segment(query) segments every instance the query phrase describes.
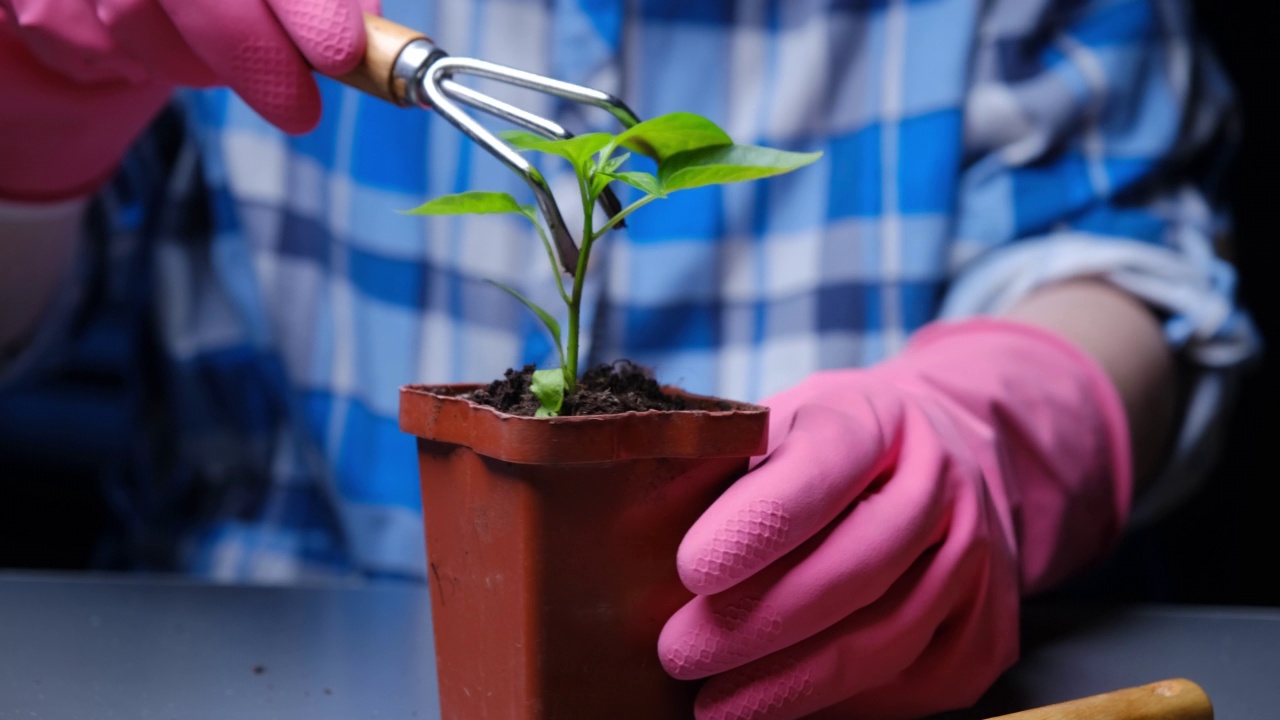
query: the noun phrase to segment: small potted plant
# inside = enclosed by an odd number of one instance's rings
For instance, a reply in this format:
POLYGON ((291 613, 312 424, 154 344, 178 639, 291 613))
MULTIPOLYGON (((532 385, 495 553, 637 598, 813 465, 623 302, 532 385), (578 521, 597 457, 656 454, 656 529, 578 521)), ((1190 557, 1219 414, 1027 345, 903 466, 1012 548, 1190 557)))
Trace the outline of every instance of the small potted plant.
POLYGON ((596 133, 552 141, 519 131, 503 135, 515 147, 564 157, 576 171, 585 220, 571 286, 566 288, 555 251, 532 208, 504 193, 468 192, 435 199, 410 212, 421 214, 517 213, 530 219, 543 242, 569 315, 566 333, 552 315, 503 285, 542 320, 559 350, 560 368, 509 370, 504 379, 485 385, 408 386, 401 390, 400 428, 417 437, 440 693, 444 718, 520 720, 528 718, 691 717, 695 685, 669 678, 659 663, 655 642, 666 619, 692 596, 678 578, 674 557, 682 537, 703 510, 767 448, 767 408, 661 388, 648 373, 626 362, 579 373, 578 338, 582 289, 593 245, 633 212, 678 190, 761 178, 795 170, 819 156, 736 144, 717 126, 696 114, 674 113, 643 122, 619 134, 596 133), (596 228, 592 212, 600 193, 613 181, 639 189, 639 198, 596 228), (656 174, 621 170, 632 151, 657 161, 656 174))

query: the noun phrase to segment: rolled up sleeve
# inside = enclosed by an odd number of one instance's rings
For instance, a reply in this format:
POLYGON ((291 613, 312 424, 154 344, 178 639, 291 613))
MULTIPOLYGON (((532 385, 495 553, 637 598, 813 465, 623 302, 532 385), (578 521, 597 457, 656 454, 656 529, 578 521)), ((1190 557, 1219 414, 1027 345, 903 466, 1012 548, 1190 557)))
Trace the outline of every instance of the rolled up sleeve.
POLYGON ((1189 3, 1128 0, 1113 2, 1035 2, 1003 0, 991 4, 980 31, 965 108, 965 168, 961 183, 952 268, 954 278, 940 311, 943 318, 1002 313, 1038 287, 1070 278, 1099 277, 1141 299, 1160 314, 1169 345, 1189 361, 1195 375, 1177 446, 1164 474, 1135 508, 1135 524, 1158 517, 1195 491, 1215 457, 1224 415, 1240 368, 1259 353, 1260 340, 1246 312, 1235 303, 1235 270, 1225 257, 1229 226, 1215 199, 1215 188, 1236 133, 1229 83, 1192 32, 1189 3))

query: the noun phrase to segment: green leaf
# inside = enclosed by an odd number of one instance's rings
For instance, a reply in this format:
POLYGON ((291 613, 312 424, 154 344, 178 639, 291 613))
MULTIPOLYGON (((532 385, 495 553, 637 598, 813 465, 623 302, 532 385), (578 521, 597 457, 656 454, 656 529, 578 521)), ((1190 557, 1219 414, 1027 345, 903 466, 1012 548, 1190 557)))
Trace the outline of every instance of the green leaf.
POLYGON ((785 173, 807 165, 821 157, 821 153, 799 153, 746 145, 732 145, 697 149, 677 154, 660 163, 658 170, 658 178, 664 190, 669 192, 709 185, 723 184, 753 180, 785 173))
POLYGON ((609 158, 599 169, 600 172, 609 173, 616 173, 619 168, 631 157, 631 153, 623 153, 622 155, 609 158))
POLYGON ((591 183, 589 191, 590 193, 589 198, 595 201, 613 178, 601 172, 597 171, 591 174, 591 183))
POLYGON ((666 192, 656 177, 648 173, 640 172, 607 173, 608 178, 618 180, 634 187, 649 195, 654 195, 660 197, 666 197, 666 192))
POLYGON ((553 368, 533 371, 531 382, 531 391, 539 400, 541 405, 534 416, 538 417, 549 417, 558 416, 562 407, 565 391, 565 377, 562 368, 553 368))
POLYGON ((563 352, 561 344, 561 329, 555 318, 545 310, 526 298, 514 288, 494 280, 486 280, 491 284, 507 292, 522 303, 538 316, 553 337, 554 343, 561 356, 563 363, 563 352))
POLYGON ((470 191, 456 194, 442 196, 428 201, 414 209, 401 212, 412 215, 442 215, 518 213, 536 221, 536 209, 530 205, 520 205, 509 193, 470 191))
POLYGON ((566 139, 548 139, 526 131, 513 130, 500 132, 501 137, 514 147, 524 150, 532 150, 555 155, 565 158, 576 168, 582 168, 593 155, 608 145, 613 140, 613 136, 607 133, 589 133, 566 139))
POLYGON ((638 124, 620 134, 609 148, 623 146, 661 162, 669 157, 679 153, 702 148, 733 144, 732 140, 723 130, 710 120, 695 114, 684 112, 676 112, 656 117, 638 124))
POLYGON ((614 175, 619 167, 630 158, 631 153, 625 153, 620 156, 611 158, 607 160, 591 174, 590 198, 595 201, 612 180, 616 179, 614 175))

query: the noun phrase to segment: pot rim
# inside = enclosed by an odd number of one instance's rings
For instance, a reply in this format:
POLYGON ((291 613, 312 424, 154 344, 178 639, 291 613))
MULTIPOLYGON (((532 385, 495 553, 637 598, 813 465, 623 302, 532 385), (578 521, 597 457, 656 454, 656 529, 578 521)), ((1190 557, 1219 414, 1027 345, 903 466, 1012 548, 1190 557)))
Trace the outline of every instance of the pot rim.
POLYGON ((508 462, 532 464, 603 462, 645 458, 751 457, 767 451, 768 407, 689 393, 672 386, 663 386, 662 390, 717 409, 702 409, 631 411, 615 414, 541 418, 512 415, 459 396, 486 385, 478 384, 407 385, 400 388, 400 429, 424 440, 467 446, 481 455, 508 462))

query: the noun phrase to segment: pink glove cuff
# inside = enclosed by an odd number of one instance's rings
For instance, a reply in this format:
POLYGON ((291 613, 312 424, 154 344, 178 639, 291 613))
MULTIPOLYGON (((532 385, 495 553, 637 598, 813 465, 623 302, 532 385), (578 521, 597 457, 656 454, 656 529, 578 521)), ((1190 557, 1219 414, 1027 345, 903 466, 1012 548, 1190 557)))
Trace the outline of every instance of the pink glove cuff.
MULTIPOLYGON (((1049 483, 1023 483, 1021 477, 1009 477, 1010 495, 1021 498, 1024 517, 1032 519, 1019 529, 1024 593, 1042 591, 1089 562, 1119 539, 1131 507, 1133 488, 1132 450, 1128 421, 1121 397, 1110 378, 1096 360, 1067 339, 1044 328, 1009 320, 984 318, 953 322, 936 322, 917 332, 902 355, 890 362, 928 368, 949 368, 962 357, 981 362, 974 354, 989 356, 992 364, 1000 364, 1004 382, 1033 391, 1011 393, 1010 397, 1036 397, 1036 386, 1068 387, 1079 394, 1075 397, 1060 392, 1046 397, 1042 412, 1060 413, 1074 422, 1045 423, 1045 427, 1097 433, 1096 442, 1082 444, 1099 452, 1092 465, 1071 476, 1072 489, 1049 483), (1087 521, 1101 527, 1096 544, 1070 547, 1040 521, 1042 508, 1070 525, 1087 521), (1063 510, 1064 497, 1078 500, 1075 506, 1063 510)), ((1045 438, 1037 447, 1043 452, 1054 453, 1053 448, 1073 448, 1082 446, 1068 439, 1045 438)), ((938 371, 925 368, 924 374, 931 377, 938 371)), ((1071 527, 1073 537, 1087 536, 1071 527)), ((1050 462, 1063 459, 1047 457, 1050 462)))
POLYGON ((169 87, 151 83, 137 84, 124 80, 82 85, 68 81, 35 59, 27 48, 18 42, 8 27, 0 26, 0 67, 4 68, 0 89, 7 99, 0 107, 0 198, 28 202, 50 202, 91 195, 110 177, 132 141, 163 106, 171 93, 169 87))
POLYGON ((376 0, 0 0, 0 98, 0 196, 27 201, 56 200, 91 193, 112 173, 127 148, 161 108, 175 85, 203 86, 226 84, 267 120, 289 133, 307 133, 318 121, 322 106, 311 68, 336 77, 354 69, 365 55, 366 35, 361 11, 378 11, 376 0))

